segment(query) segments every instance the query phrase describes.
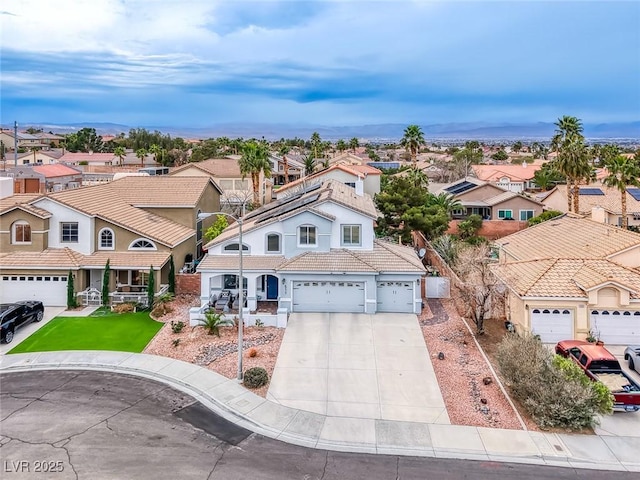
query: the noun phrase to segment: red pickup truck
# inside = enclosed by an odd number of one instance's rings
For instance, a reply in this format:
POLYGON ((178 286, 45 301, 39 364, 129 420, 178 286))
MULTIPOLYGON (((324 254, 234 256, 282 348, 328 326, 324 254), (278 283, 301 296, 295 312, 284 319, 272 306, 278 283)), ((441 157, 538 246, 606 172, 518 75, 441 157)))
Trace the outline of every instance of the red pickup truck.
POLYGON ((583 341, 571 340, 558 342, 555 348, 556 353, 572 360, 583 369, 592 380, 599 381, 609 388, 614 397, 614 410, 623 411, 640 411, 640 386, 629 376, 623 371, 616 357, 603 346, 583 341))

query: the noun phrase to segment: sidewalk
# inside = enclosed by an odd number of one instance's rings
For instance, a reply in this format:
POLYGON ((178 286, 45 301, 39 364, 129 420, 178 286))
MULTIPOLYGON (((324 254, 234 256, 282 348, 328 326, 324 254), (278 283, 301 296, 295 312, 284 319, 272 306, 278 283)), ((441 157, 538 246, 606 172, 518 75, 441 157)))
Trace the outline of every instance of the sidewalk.
POLYGON ((421 456, 561 466, 575 468, 602 469, 640 472, 640 437, 624 436, 597 436, 558 434, 449 425, 327 416, 286 407, 264 399, 247 390, 236 382, 202 367, 165 357, 142 354, 101 351, 65 351, 6 355, 0 357, 0 373, 60 369, 97 370, 136 375, 162 382, 191 396, 224 418, 259 434, 286 442, 313 448, 364 453, 421 456))

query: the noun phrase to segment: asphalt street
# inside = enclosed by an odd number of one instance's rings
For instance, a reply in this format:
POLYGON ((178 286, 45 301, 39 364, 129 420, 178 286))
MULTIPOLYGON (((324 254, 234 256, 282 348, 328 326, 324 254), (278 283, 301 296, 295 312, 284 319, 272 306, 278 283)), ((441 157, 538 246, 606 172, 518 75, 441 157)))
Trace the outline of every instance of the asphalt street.
POLYGON ((101 372, 52 371, 0 374, 0 477, 7 480, 30 479, 154 479, 239 479, 302 479, 408 479, 435 480, 464 479, 482 480, 487 479, 568 479, 636 479, 636 473, 587 470, 521 464, 331 452, 292 445, 258 435, 230 423, 209 411, 186 395, 154 381, 132 376, 101 372))

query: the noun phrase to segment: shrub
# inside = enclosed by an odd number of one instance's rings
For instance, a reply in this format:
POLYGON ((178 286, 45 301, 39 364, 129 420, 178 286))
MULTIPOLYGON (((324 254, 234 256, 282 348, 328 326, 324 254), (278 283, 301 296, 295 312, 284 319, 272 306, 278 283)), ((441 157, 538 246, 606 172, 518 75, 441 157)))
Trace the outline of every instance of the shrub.
POLYGON ((112 310, 116 313, 127 313, 134 312, 135 310, 135 303, 131 303, 129 302, 127 303, 123 303, 113 306, 112 310))
POLYGON ((179 338, 175 338, 177 339, 172 340, 172 343, 173 347, 178 347, 181 341, 181 339, 179 338))
POLYGON ((515 398, 520 402, 539 426, 546 429, 555 427, 577 430, 594 426, 598 423, 596 415, 610 413, 613 405, 610 392, 600 382, 592 382, 573 361, 555 355, 544 347, 537 338, 529 334, 521 335, 507 334, 498 346, 497 358, 500 371, 515 398))
POLYGON ((538 224, 551 219, 559 216, 563 214, 561 211, 553 210, 544 211, 544 212, 528 220, 528 225, 530 226, 538 224))
POLYGON ((258 355, 258 351, 254 346, 247 351, 247 355, 251 358, 253 358, 257 356, 258 355))
POLYGON ((171 312, 172 308, 168 305, 165 303, 159 302, 161 303, 157 303, 151 312, 151 315, 156 318, 162 317, 164 315, 171 312))
POLYGON ((221 313, 216 312, 212 310, 205 311, 205 319, 200 321, 199 325, 205 329, 209 335, 215 335, 220 337, 219 328, 225 326, 232 326, 235 324, 233 320, 225 318, 221 313))
POLYGON ((177 322, 171 321, 171 326, 173 333, 175 333, 177 334, 181 332, 185 326, 185 324, 183 321, 179 321, 177 322))
POLYGON ((264 322, 262 320, 258 319, 256 319, 255 322, 255 326, 258 327, 262 327, 264 326, 264 322))
POLYGON ((157 296, 154 301, 154 305, 157 305, 161 303, 166 303, 170 302, 174 300, 175 296, 174 294, 168 292, 157 296))
POLYGON ((460 233, 460 238, 468 238, 476 235, 476 234, 482 226, 483 220, 481 216, 477 214, 472 214, 466 219, 462 221, 458 224, 458 229, 460 233))
POLYGON ((267 371, 261 367, 254 367, 245 371, 244 375, 243 380, 244 385, 249 388, 258 388, 267 384, 269 379, 267 371))

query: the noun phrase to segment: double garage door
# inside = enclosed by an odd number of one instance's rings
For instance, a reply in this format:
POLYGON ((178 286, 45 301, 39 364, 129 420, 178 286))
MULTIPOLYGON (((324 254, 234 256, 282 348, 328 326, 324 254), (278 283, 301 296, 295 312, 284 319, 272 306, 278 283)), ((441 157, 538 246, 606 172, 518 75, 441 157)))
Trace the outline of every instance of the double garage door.
POLYGON ((300 281, 293 281, 293 312, 330 312, 365 313, 365 289, 364 282, 300 281))
POLYGON ((10 303, 23 300, 37 300, 42 301, 45 306, 66 306, 66 301, 67 279, 67 275, 50 275, 34 276, 31 275, 27 276, 2 276, 0 279, 0 302, 5 303, 10 303))
POLYGON ((566 309, 550 309, 536 308, 531 311, 531 330, 534 335, 539 335, 542 343, 556 343, 560 341, 574 338, 574 326, 573 311, 566 309))
POLYGON ((624 345, 633 344, 640 344, 640 311, 595 310, 590 313, 591 330, 606 344, 624 345))

